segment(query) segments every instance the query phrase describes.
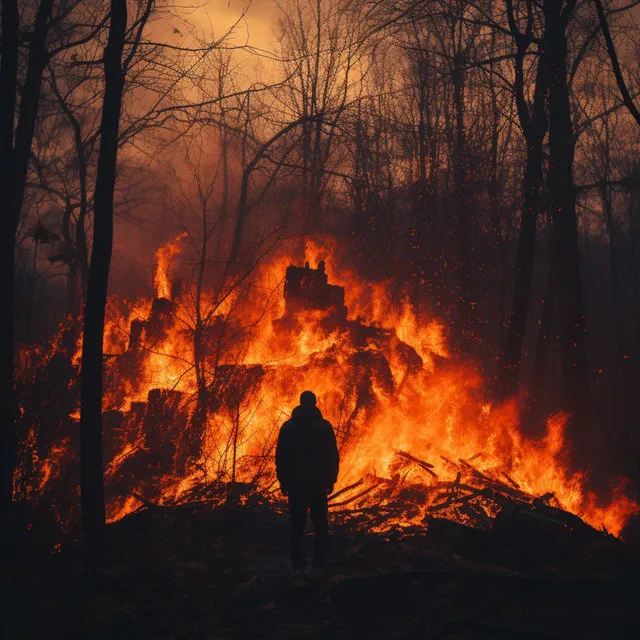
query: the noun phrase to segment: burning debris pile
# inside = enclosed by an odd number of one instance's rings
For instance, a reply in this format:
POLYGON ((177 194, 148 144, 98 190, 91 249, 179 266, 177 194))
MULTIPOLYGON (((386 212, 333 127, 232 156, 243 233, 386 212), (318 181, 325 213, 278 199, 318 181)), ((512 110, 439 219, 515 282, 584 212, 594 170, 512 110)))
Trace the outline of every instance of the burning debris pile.
MULTIPOLYGON (((315 246, 306 247, 309 260, 302 268, 283 258, 264 265, 248 276, 210 291, 170 276, 171 260, 180 253, 182 237, 158 251, 154 298, 131 303, 111 297, 105 334, 106 368, 104 429, 108 515, 113 522, 145 503, 165 504, 223 499, 229 486, 249 488, 273 500, 279 499, 272 458, 278 429, 296 403, 301 389, 313 389, 319 397, 319 407, 336 428, 341 454, 341 476, 330 504, 345 517, 382 532, 396 527, 424 526, 433 516, 487 529, 499 512, 516 506, 552 517, 572 527, 579 517, 596 528, 618 534, 638 507, 618 490, 605 502, 584 490, 585 474, 570 473, 565 450, 563 415, 550 418, 544 438, 532 441, 520 434, 515 402, 494 405, 485 398, 484 381, 474 366, 448 354, 444 327, 437 321, 419 318, 409 303, 391 305, 388 287, 366 283, 344 270, 337 285, 330 283, 325 260, 330 256, 315 246)), ((32 500, 70 477, 78 448, 77 379, 78 353, 71 359, 61 339, 48 354, 25 358, 25 380, 40 380, 44 398, 38 411, 24 407, 25 423, 32 424, 30 461, 22 476, 32 478, 26 492, 32 500), (69 386, 45 389, 43 368, 50 369, 65 366, 69 386)))

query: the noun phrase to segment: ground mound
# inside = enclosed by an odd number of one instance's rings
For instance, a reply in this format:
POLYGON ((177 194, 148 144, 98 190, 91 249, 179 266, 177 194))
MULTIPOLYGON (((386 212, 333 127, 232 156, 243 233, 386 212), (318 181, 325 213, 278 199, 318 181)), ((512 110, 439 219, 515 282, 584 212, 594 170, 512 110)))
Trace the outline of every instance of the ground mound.
POLYGON ((490 531, 475 530, 447 520, 431 519, 424 530, 390 531, 383 536, 364 531, 353 521, 334 516, 332 561, 325 571, 298 584, 290 573, 287 551, 287 518, 280 508, 256 499, 242 504, 198 504, 145 508, 109 526, 109 558, 97 579, 85 576, 79 544, 71 542, 52 555, 28 549, 3 567, 5 638, 136 638, 172 640, 186 638, 510 638, 640 638, 637 604, 640 595, 639 556, 631 547, 606 534, 517 510, 501 514, 490 531))

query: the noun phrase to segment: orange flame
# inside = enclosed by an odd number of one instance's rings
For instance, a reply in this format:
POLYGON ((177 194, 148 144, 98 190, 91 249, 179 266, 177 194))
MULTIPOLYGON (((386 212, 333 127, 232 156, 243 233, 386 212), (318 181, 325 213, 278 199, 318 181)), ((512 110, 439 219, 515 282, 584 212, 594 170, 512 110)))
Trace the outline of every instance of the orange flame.
POLYGON ((171 299, 172 292, 171 281, 169 277, 169 269, 173 258, 180 254, 182 250, 180 242, 188 236, 186 232, 176 237, 173 241, 166 244, 159 248, 155 253, 156 259, 156 270, 154 276, 154 285, 155 297, 160 298, 171 299))
MULTIPOLYGON (((406 300, 392 305, 392 283, 367 283, 352 272, 327 273, 329 281, 345 287, 347 322, 332 321, 332 308, 308 308, 289 315, 282 295, 284 274, 291 261, 287 255, 279 256, 222 292, 205 292, 202 302, 207 322, 198 328, 207 354, 199 376, 194 358, 194 291, 188 289, 171 301, 170 262, 179 252, 182 235, 156 252, 158 263, 154 279, 156 299, 127 304, 111 297, 104 341, 114 358, 110 363, 105 408, 122 412, 122 439, 107 468, 107 482, 114 480, 137 455, 153 455, 159 443, 176 448, 178 441, 192 442, 196 417, 203 422, 195 448, 164 472, 155 489, 160 500, 179 501, 205 483, 230 480, 253 483, 265 491, 274 490, 273 449, 279 427, 297 403, 301 390, 313 389, 323 413, 335 427, 341 447, 341 471, 338 489, 362 480, 361 489, 371 488, 369 495, 350 505, 391 504, 412 487, 416 509, 388 519, 388 526, 421 522, 442 499, 442 486, 451 491, 474 478, 509 485, 515 493, 532 497, 552 494, 551 503, 583 518, 588 523, 618 535, 639 506, 625 495, 622 485, 604 502, 585 490, 585 474, 570 472, 565 449, 565 415, 551 416, 543 439, 529 440, 520 433, 516 401, 495 404, 486 397, 484 381, 474 365, 450 356, 445 326, 435 319, 421 317, 406 300)), ((141 503, 129 493, 109 505, 109 520, 120 519, 141 503)), ((308 243, 304 257, 314 265, 324 259, 331 269, 332 249, 308 243)), ((443 514, 467 521, 462 509, 443 514)), ((489 504, 483 508, 488 518, 497 515, 489 504)))

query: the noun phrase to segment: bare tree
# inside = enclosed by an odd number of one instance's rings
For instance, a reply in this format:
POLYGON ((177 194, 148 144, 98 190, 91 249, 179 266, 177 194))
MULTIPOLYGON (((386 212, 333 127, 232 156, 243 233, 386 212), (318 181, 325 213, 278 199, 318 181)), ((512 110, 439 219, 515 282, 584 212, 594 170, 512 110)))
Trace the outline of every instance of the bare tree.
POLYGON ((287 82, 283 84, 285 112, 290 114, 291 120, 300 122, 300 133, 297 163, 300 167, 301 187, 301 198, 305 218, 303 223, 306 233, 319 227, 323 196, 331 174, 326 172, 332 155, 341 117, 350 104, 353 84, 365 73, 367 41, 362 39, 357 3, 323 2, 319 0, 296 0, 283 14, 279 24, 279 30, 287 82))
MULTIPOLYGON (((623 75, 613 39, 609 26, 602 0, 594 0, 600 24, 615 77, 620 92, 625 105, 635 120, 640 126, 640 112, 636 106, 623 75)), ((634 2, 623 8, 628 9, 638 4, 634 2)))
POLYGON ((526 164, 522 187, 522 206, 516 262, 516 277, 508 327, 502 353, 503 380, 507 394, 512 394, 517 391, 524 338, 531 291, 534 262, 537 222, 540 209, 541 192, 543 183, 543 143, 547 130, 546 99, 547 83, 547 63, 543 49, 539 44, 536 58, 537 63, 531 108, 526 100, 525 72, 525 57, 534 40, 534 6, 530 0, 526 4, 525 30, 521 32, 512 2, 507 0, 507 11, 510 30, 515 45, 514 68, 514 96, 517 107, 520 124, 526 143, 526 164))
POLYGON ((104 93, 101 122, 100 143, 94 200, 94 224, 93 243, 88 278, 87 296, 84 309, 81 378, 81 484, 83 536, 90 563, 98 563, 104 548, 105 513, 104 498, 102 436, 103 348, 104 321, 113 241, 113 209, 122 96, 128 64, 134 55, 154 5, 154 0, 149 0, 141 6, 130 30, 134 42, 123 61, 123 53, 127 31, 127 0, 111 0, 109 35, 104 54, 104 93))
POLYGON ((108 43, 104 53, 105 87, 102 114, 100 149, 94 204, 94 239, 89 272, 87 299, 84 311, 83 349, 81 375, 81 430, 82 434, 81 463, 82 518, 84 539, 87 553, 92 563, 96 563, 103 550, 105 519, 102 449, 102 366, 104 321, 113 236, 113 200, 116 172, 117 144, 124 76, 122 57, 127 24, 127 11, 126 0, 112 0, 108 43))
POLYGON ((14 123, 18 86, 19 40, 19 26, 18 3, 14 0, 2 3, 2 42, 0 76, 0 153, 2 160, 0 171, 0 200, 3 208, 0 220, 0 273, 0 450, 0 513, 9 514, 13 490, 13 472, 15 461, 14 352, 15 333, 14 314, 15 242, 26 184, 26 178, 40 94, 41 79, 47 56, 46 45, 54 0, 43 0, 39 4, 29 40, 27 68, 20 92, 19 110, 15 132, 14 123))

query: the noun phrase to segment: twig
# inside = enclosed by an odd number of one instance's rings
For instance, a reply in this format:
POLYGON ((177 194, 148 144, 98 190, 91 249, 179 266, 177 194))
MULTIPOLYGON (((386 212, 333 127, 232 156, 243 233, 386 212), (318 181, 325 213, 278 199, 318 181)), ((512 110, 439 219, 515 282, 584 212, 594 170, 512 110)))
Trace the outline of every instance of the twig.
POLYGON ((329 506, 335 507, 342 506, 349 504, 362 497, 366 495, 372 491, 385 481, 383 479, 377 483, 366 489, 354 496, 344 501, 339 503, 335 503, 329 506))

